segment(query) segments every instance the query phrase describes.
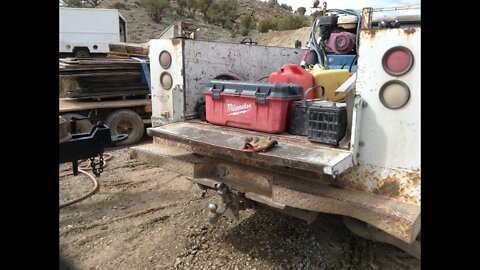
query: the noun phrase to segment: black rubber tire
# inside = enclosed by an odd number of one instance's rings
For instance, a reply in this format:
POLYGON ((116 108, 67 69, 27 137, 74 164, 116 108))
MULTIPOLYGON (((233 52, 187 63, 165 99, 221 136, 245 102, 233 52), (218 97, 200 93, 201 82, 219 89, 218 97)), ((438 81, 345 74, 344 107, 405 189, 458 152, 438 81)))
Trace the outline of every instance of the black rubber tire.
POLYGON ((90 57, 90 55, 89 51, 88 51, 84 49, 80 49, 82 50, 78 50, 75 54, 75 57, 78 58, 85 58, 90 57))
POLYGON ((62 115, 62 116, 67 122, 67 129, 71 134, 80 133, 88 133, 92 130, 93 126, 93 124, 88 119, 82 120, 76 122, 76 131, 74 132, 71 131, 71 125, 70 121, 72 117, 75 117, 82 118, 86 116, 80 114, 74 113, 67 113, 62 115))
POLYGON ((128 138, 121 142, 117 143, 117 145, 127 145, 134 144, 138 142, 142 139, 144 132, 144 124, 142 118, 135 112, 131 110, 126 109, 117 110, 110 113, 106 119, 106 124, 110 129, 112 135, 128 134, 128 138))

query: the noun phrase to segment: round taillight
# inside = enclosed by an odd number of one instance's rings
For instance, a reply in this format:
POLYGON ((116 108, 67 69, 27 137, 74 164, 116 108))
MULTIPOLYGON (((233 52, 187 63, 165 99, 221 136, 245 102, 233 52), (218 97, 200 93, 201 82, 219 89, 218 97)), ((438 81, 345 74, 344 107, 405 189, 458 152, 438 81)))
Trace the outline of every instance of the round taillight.
POLYGON ((413 65, 414 58, 412 52, 407 48, 402 46, 398 46, 390 49, 385 53, 382 60, 382 64, 385 71, 389 74, 393 76, 400 76, 406 73, 410 70, 413 65))
POLYGON ((404 106, 409 101, 410 95, 410 90, 408 86, 404 82, 397 80, 393 80, 384 84, 381 88, 379 92, 379 97, 383 105, 388 108, 393 109, 398 109, 404 106))
POLYGON ((173 80, 171 76, 168 72, 163 72, 160 76, 160 81, 161 85, 165 90, 169 90, 171 88, 173 84, 173 80))
POLYGON ((170 67, 172 60, 171 56, 169 52, 164 50, 164 51, 161 52, 159 56, 159 61, 162 68, 167 69, 170 67))

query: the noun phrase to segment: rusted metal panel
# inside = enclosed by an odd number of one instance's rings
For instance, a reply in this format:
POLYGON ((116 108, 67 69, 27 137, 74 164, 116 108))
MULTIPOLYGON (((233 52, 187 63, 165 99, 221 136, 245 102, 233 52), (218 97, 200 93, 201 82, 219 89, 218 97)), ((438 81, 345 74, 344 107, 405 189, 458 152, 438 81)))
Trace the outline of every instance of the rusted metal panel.
POLYGON ((364 223, 358 220, 347 217, 344 217, 344 222, 347 228, 352 232, 361 237, 378 242, 382 242, 390 244, 395 246, 403 250, 421 260, 421 248, 420 241, 416 240, 411 243, 407 243, 396 238, 376 228, 372 228, 371 226, 364 223))
POLYGON ((222 182, 227 182, 231 185, 242 187, 241 191, 245 192, 248 190, 253 191, 258 194, 263 195, 271 196, 271 188, 273 181, 273 177, 269 174, 262 173, 257 170, 237 165, 230 165, 227 163, 223 163, 217 162, 216 167, 215 174, 215 178, 222 182))
POLYGON ((69 99, 59 99, 59 112, 63 113, 64 112, 69 112, 85 110, 96 109, 119 108, 136 107, 141 106, 145 106, 147 111, 147 106, 151 106, 151 99, 138 99, 124 100, 102 101, 81 101, 69 99))
POLYGON ((373 8, 363 8, 362 13, 362 19, 361 23, 362 23, 361 29, 363 30, 370 29, 372 25, 372 16, 373 8))
POLYGON ((230 72, 238 75, 248 81, 257 81, 261 78, 269 75, 285 64, 300 63, 305 50, 301 49, 260 46, 248 46, 243 44, 214 42, 193 40, 185 40, 184 54, 185 82, 185 111, 186 116, 195 115, 194 108, 197 101, 204 96, 205 85, 217 75, 230 72))
POLYGON ((266 169, 256 168, 214 158, 208 158, 192 154, 192 152, 182 148, 172 147, 164 148, 162 144, 162 149, 153 150, 147 146, 138 146, 133 149, 137 151, 137 158, 156 152, 157 158, 162 166, 189 176, 190 180, 206 186, 213 187, 215 183, 222 182, 231 188, 247 194, 246 197, 264 204, 281 209, 291 207, 310 211, 340 214, 350 216, 367 222, 406 242, 412 241, 418 233, 420 224, 420 206, 415 204, 400 202, 390 198, 356 190, 338 188, 331 184, 340 182, 330 179, 330 184, 326 181, 320 181, 313 175, 297 173, 296 176, 266 169), (189 168, 183 172, 178 168, 189 168), (192 164, 190 168, 184 165, 188 163, 192 164), (311 176, 311 180, 304 177, 311 176))
POLYGON ((178 173, 190 178, 198 177, 202 175, 209 174, 208 172, 211 168, 209 165, 208 158, 196 155, 189 151, 179 148, 155 144, 148 144, 133 147, 131 148, 130 156, 143 161, 178 173))
POLYGON ((208 147, 208 152, 203 154, 215 155, 216 153, 228 156, 248 156, 248 159, 274 163, 278 165, 314 171, 322 171, 327 174, 336 175, 341 173, 353 165, 352 154, 348 151, 334 148, 324 147, 320 148, 307 147, 303 145, 290 143, 279 141, 279 145, 267 152, 247 153, 241 151, 244 144, 245 135, 242 130, 234 131, 231 129, 223 129, 223 127, 189 122, 182 122, 155 128, 149 128, 148 133, 153 136, 188 144, 190 144, 194 147, 208 147))
POLYGON ((418 233, 420 221, 420 207, 417 205, 398 202, 369 193, 357 191, 341 189, 317 185, 309 191, 300 191, 278 185, 273 185, 273 201, 292 207, 313 211, 337 214, 353 217, 366 222, 406 242, 410 243, 414 241, 418 233))
POLYGON ((243 156, 245 155, 235 156, 237 157, 228 156, 216 153, 209 153, 210 147, 203 147, 199 149, 198 147, 192 147, 191 145, 157 137, 153 135, 153 143, 172 147, 176 147, 187 150, 192 152, 203 153, 204 155, 213 157, 219 159, 229 160, 249 167, 266 169, 270 171, 283 173, 284 174, 299 177, 304 177, 310 179, 315 179, 320 182, 329 182, 330 176, 326 175, 321 172, 307 171, 290 167, 281 166, 281 165, 270 162, 264 162, 256 160, 252 160, 249 155, 243 156))
POLYGON ((285 205, 273 201, 271 194, 269 197, 252 192, 246 192, 245 195, 246 198, 256 201, 274 208, 279 209, 285 209, 285 205))
POLYGON ((338 177, 337 181, 341 187, 345 188, 354 189, 366 192, 370 192, 400 201, 419 205, 421 201, 420 187, 421 179, 419 171, 413 171, 394 168, 387 168, 371 165, 364 165, 360 166, 356 166, 348 170, 338 177))

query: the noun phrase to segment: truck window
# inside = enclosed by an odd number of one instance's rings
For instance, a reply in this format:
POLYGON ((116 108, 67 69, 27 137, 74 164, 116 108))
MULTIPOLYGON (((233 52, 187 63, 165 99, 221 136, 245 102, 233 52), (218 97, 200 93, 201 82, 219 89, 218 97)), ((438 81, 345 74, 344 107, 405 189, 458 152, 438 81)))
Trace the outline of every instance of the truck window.
POLYGON ((126 42, 126 36, 125 25, 125 21, 124 21, 120 18, 119 17, 119 22, 120 32, 119 30, 120 36, 120 42, 126 42))

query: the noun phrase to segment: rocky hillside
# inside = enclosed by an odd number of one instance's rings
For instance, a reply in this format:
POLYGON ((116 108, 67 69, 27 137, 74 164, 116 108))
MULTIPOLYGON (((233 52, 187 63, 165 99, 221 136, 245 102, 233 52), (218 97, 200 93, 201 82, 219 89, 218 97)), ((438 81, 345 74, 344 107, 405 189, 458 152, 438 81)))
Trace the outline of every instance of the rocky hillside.
MULTIPOLYGON (((295 48, 295 40, 300 40, 303 48, 305 47, 309 39, 310 34, 311 30, 311 27, 304 27, 296 30, 274 31, 270 31, 267 33, 259 33, 252 36, 252 40, 256 42, 259 45, 269 46, 286 47, 290 47, 295 48)), ((236 40, 240 42, 243 38, 237 37, 236 40)))
MULTIPOLYGON (((206 23, 200 13, 196 12, 194 16, 180 16, 173 10, 166 13, 158 24, 149 17, 146 10, 139 3, 139 1, 127 0, 105 0, 97 7, 102 8, 113 8, 118 9, 125 18, 127 22, 128 42, 141 43, 146 42, 151 39, 156 38, 174 21, 184 21, 188 23, 192 23, 196 28, 200 28, 200 35, 202 40, 221 41, 236 41, 239 34, 233 35, 231 30, 212 24, 206 23)), ((291 12, 277 6, 274 8, 269 8, 266 3, 258 0, 238 0, 237 5, 236 18, 234 24, 234 28, 239 28, 240 20, 241 15, 252 14, 253 18, 257 22, 261 19, 278 17, 282 15, 291 14, 291 12)), ((176 1, 170 1, 172 6, 176 7, 176 1)), ((257 30, 251 30, 250 35, 256 34, 257 30)))

